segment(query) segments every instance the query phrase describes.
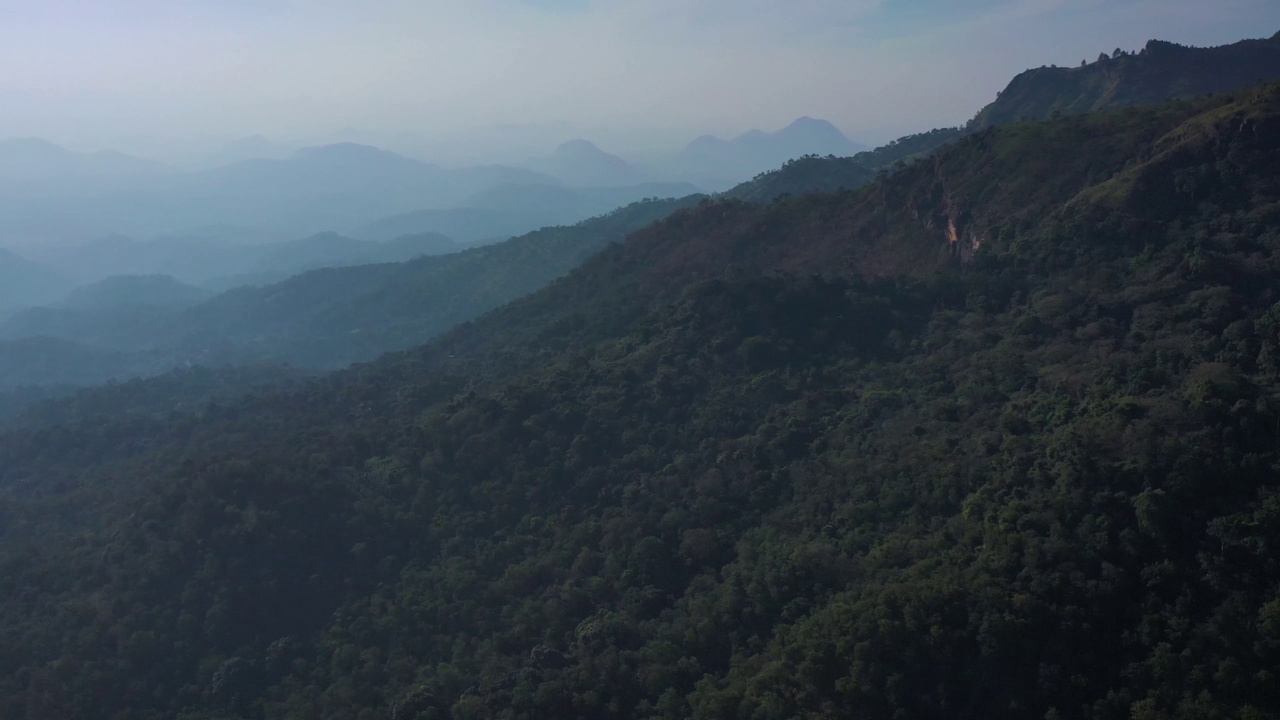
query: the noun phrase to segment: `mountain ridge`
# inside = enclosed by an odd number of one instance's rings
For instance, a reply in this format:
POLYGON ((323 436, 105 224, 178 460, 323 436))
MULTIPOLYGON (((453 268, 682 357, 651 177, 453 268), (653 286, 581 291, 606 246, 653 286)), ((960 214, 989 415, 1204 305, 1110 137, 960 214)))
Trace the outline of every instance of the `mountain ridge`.
POLYGON ((1025 71, 1014 78, 996 100, 978 113, 969 125, 974 129, 1026 119, 1046 119, 1055 113, 1072 114, 1161 102, 1239 89, 1256 83, 1280 80, 1280 32, 1268 39, 1253 39, 1216 47, 1198 48, 1152 39, 1136 54, 1118 50, 1112 57, 1104 54, 1095 62, 1072 68, 1045 67, 1025 71))
POLYGON ((1280 568, 1270 550, 1280 519, 1276 426, 1280 426, 1280 354, 1275 156, 1280 150, 1280 86, 1215 98, 987 129, 861 189, 763 204, 706 200, 607 248, 551 285, 416 348, 286 390, 178 413, 159 408, 101 421, 110 392, 87 393, 38 426, 0 435, 0 568, 23 593, 0 594, 0 620, 17 672, 0 674, 0 715, 42 720, 129 711, 140 718, 381 715, 459 720, 582 717, 622 720, 957 717, 1264 718, 1280 701, 1270 673, 1280 655, 1280 568))

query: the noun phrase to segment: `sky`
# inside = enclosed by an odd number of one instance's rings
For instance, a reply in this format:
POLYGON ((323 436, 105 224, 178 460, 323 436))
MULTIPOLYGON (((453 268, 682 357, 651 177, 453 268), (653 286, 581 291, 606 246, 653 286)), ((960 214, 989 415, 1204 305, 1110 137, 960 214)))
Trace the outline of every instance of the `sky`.
POLYGON ((582 136, 616 152, 655 152, 705 133, 729 136, 754 128, 776 130, 802 114, 830 120, 856 141, 874 145, 905 134, 964 123, 1024 68, 1076 64, 1117 47, 1136 51, 1151 37, 1192 45, 1217 45, 1280 32, 1280 2, 1273 0, 522 0, 0 0, 0 137, 40 136, 82 150, 117 148, 154 156, 258 133, 288 144, 359 138, 388 146, 416 143, 425 152, 502 155, 582 136))

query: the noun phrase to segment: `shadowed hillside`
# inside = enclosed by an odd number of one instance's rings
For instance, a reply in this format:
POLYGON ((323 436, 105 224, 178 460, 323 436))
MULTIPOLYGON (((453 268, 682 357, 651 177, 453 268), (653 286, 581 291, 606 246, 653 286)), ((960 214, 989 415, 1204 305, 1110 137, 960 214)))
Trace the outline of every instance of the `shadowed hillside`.
POLYGON ((1027 119, 1045 119, 1056 113, 1069 115, 1115 108, 1160 103, 1168 100, 1230 91, 1280 78, 1280 32, 1267 40, 1247 40, 1231 45, 1212 48, 1193 48, 1153 39, 1138 53, 1117 52, 1080 67, 1032 69, 1017 76, 992 104, 983 109, 970 123, 975 129, 1027 119))
POLYGON ((945 128, 903 137, 884 146, 848 157, 804 157, 788 163, 782 169, 764 173, 723 193, 726 197, 767 203, 781 196, 856 188, 870 181, 875 173, 929 157, 968 134, 997 125, 1127 107, 1161 103, 1167 100, 1237 90, 1280 77, 1280 33, 1269 40, 1250 40, 1219 48, 1189 48, 1153 39, 1139 54, 1121 53, 1078 68, 1042 68, 1019 74, 993 104, 987 106, 964 128, 945 128))
POLYGON ((1272 718, 1280 704, 1280 567, 1272 547, 1280 531, 1280 213, 1280 86, 1245 94, 985 130, 860 190, 759 204, 703 201, 609 247, 548 287, 412 349, 280 393, 168 412, 153 403, 128 416, 75 414, 76 403, 105 405, 106 391, 91 391, 0 437, 0 717, 270 718, 290 717, 691 719, 890 718, 1272 718))
MULTIPOLYGON (((268 285, 231 290, 195 305, 114 306, 104 302, 91 307, 36 308, 0 322, 0 340, 18 341, 43 336, 67 341, 44 349, 51 359, 63 347, 69 356, 56 362, 29 363, 29 356, 0 348, 0 391, 24 384, 56 383, 75 386, 155 374, 191 364, 218 366, 274 360, 314 369, 330 369, 419 344, 453 326, 546 285, 604 247, 674 211, 698 202, 698 196, 679 200, 659 200, 637 203, 575 226, 547 228, 503 243, 402 263, 321 269, 268 285), (112 352, 111 363, 99 362, 89 348, 112 352)), ((389 244, 396 252, 434 243, 438 238, 419 236, 376 245, 333 236, 324 240, 317 252, 331 255, 334 249, 376 253, 389 244)), ((281 250, 296 260, 309 254, 314 239, 281 250)))

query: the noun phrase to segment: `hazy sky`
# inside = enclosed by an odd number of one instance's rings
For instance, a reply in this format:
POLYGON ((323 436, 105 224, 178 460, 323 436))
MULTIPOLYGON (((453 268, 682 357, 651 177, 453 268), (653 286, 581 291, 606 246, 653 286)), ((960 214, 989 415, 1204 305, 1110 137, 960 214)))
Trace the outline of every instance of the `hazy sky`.
POLYGON ((688 139, 701 131, 729 135, 755 127, 775 130, 801 114, 828 118, 856 140, 871 143, 968 119, 1020 70, 1045 64, 1075 64, 1117 47, 1136 49, 1153 37, 1194 45, 1222 44, 1246 37, 1268 37, 1280 29, 1278 0, 64 0, 0 0, 0 137, 39 135, 84 149, 113 145, 135 149, 153 137, 160 148, 182 136, 231 137, 257 133, 288 141, 329 138, 345 128, 391 136, 465 134, 493 125, 522 125, 529 136, 581 133, 612 149, 688 139))

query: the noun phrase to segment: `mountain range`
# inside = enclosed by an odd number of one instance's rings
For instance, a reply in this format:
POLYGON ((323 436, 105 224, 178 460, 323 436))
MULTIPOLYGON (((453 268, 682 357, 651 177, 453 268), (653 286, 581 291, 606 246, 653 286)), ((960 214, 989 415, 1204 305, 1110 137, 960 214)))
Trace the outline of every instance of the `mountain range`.
POLYGON ((1072 68, 1044 67, 1028 70, 1016 76, 998 96, 963 127, 941 128, 905 136, 876 149, 855 153, 852 163, 844 159, 806 158, 803 173, 798 164, 785 173, 770 173, 730 192, 758 199, 774 198, 779 192, 823 191, 856 186, 861 175, 930 157, 943 147, 984 128, 1026 121, 1043 121, 1059 116, 1145 105, 1217 93, 1237 91, 1255 84, 1280 80, 1280 33, 1268 39, 1245 40, 1221 47, 1195 48, 1153 39, 1139 52, 1103 53, 1097 61, 1072 68))
POLYGON ((830 122, 803 116, 775 133, 753 130, 728 140, 708 135, 693 140, 672 158, 658 163, 658 167, 667 174, 684 177, 708 189, 721 190, 731 187, 760 173, 775 169, 787 161, 809 155, 848 157, 868 148, 850 140, 830 122))
POLYGON ((39 138, 0 140, 0 182, 65 180, 91 178, 106 179, 157 175, 171 171, 166 166, 113 151, 86 153, 74 152, 39 138))
MULTIPOLYGON (((548 228, 498 244, 404 262, 322 269, 258 287, 239 287, 195 303, 172 301, 176 283, 168 278, 115 278, 77 291, 61 306, 29 309, 0 322, 0 393, 24 385, 82 385, 152 374, 196 363, 214 367, 279 360, 308 369, 330 369, 422 343, 452 326, 546 285, 607 245, 677 209, 699 202, 701 195, 683 199, 641 202, 574 226, 548 228), (71 357, 57 363, 30 363, 31 347, 19 344, 36 338, 59 343, 39 346, 47 356, 63 351, 71 357), (81 302, 86 296, 100 299, 94 305, 81 302), (42 366, 52 367, 50 376, 40 376, 42 366)), ((337 236, 321 236, 298 244, 299 251, 321 243, 319 251, 364 252, 381 247, 337 236)), ((410 236, 389 243, 398 247, 411 241, 414 248, 433 241, 432 236, 410 236)))
MULTIPOLYGON (((488 241, 541 226, 560 224, 625 203, 636 196, 691 195, 697 188, 675 185, 643 185, 630 188, 593 190, 567 188, 549 183, 498 185, 460 202, 477 207, 420 212, 389 218, 356 230, 356 236, 382 242, 391 254, 376 254, 370 247, 336 235, 323 235, 268 250, 256 266, 219 267, 211 255, 191 255, 202 268, 222 267, 218 279, 205 278, 206 284, 221 291, 241 284, 266 285, 262 291, 248 291, 205 315, 209 323, 180 321, 176 327, 192 330, 187 336, 153 317, 144 323, 80 316, 66 309, 30 312, 7 323, 1 335, 13 340, 42 335, 128 353, 164 347, 168 361, 158 363, 148 357, 136 366, 153 372, 189 362, 221 363, 276 358, 312 367, 329 367, 422 341, 470 315, 519 296, 510 293, 486 294, 440 316, 404 292, 422 279, 378 285, 397 273, 391 270, 335 270, 274 287, 286 274, 317 267, 391 261, 458 248, 437 235, 417 235, 418 240, 390 241, 414 233, 440 232, 465 242, 488 241), (411 331, 389 330, 386 310, 352 311, 337 334, 325 326, 330 300, 359 309, 346 288, 381 296, 411 312, 426 312, 430 321, 411 331), (302 302, 293 315, 253 306, 263 298, 290 296, 289 287, 323 287, 327 282, 334 290, 316 292, 313 306, 302 302), (250 322, 233 342, 226 333, 234 331, 233 317, 280 317, 280 325, 267 333, 250 322)), ((732 189, 722 197, 767 204, 781 197, 857 189, 891 166, 919 159, 978 130, 972 128, 935 131, 906 137, 884 147, 849 158, 804 157, 732 189)), ((549 243, 543 262, 554 271, 528 276, 535 281, 512 285, 524 293, 564 272, 601 247, 602 238, 621 239, 615 222, 606 233, 590 222, 580 229, 548 230, 546 236, 584 237, 583 243, 549 243)), ((440 288, 458 288, 470 282, 493 288, 512 261, 495 259, 491 277, 474 258, 490 256, 470 254, 439 261, 423 261, 405 272, 406 279, 427 271, 440 288)), ((122 256, 120 244, 102 246, 105 254, 97 260, 92 252, 75 252, 91 266, 108 267, 107 257, 122 256)), ((1187 52, 1238 54, 1262 41, 1250 41, 1241 46, 1187 52)), ((655 219, 678 204, 651 204, 640 216, 655 219)), ((411 161, 373 152, 376 157, 398 167, 415 167, 411 161)), ((186 277, 171 264, 141 270, 186 277)), ((370 155, 368 149, 351 147, 332 150, 334 154, 370 155)), ((528 251, 502 249, 494 258, 520 258, 528 251)), ((1231 74, 1225 74, 1215 89, 1230 90, 1231 74)), ((431 302, 448 302, 444 295, 431 295, 431 302)), ((524 248, 536 234, 513 244, 524 248)), ((125 374, 132 372, 127 364, 113 366, 125 374)), ((130 274, 122 267, 113 274, 130 274)))
POLYGON ((230 395, 209 378, 182 373, 123 392, 112 386, 41 406, 0 435, 1 716, 170 718, 291 717, 688 719, 1028 717, 1153 718, 1268 717, 1280 703, 1280 569, 1271 550, 1280 527, 1280 313, 1277 309, 1280 85, 1213 97, 983 129, 854 190, 760 202, 696 200, 595 253, 556 281, 413 348, 321 378, 230 395))
MULTIPOLYGON (((439 233, 464 243, 497 241, 545 226, 577 222, 646 197, 681 195, 699 191, 691 184, 633 182, 639 174, 605 173, 561 161, 559 168, 566 181, 590 185, 573 188, 555 177, 526 168, 487 166, 445 169, 372 147, 346 144, 302 149, 283 159, 252 159, 198 172, 110 176, 82 175, 75 183, 58 174, 57 165, 34 167, 21 177, 41 179, 14 184, 0 192, 0 237, 11 237, 28 245, 77 244, 111 235, 146 239, 215 234, 232 238, 242 245, 337 231, 365 239, 388 240, 407 234, 439 233)), ((148 273, 157 269, 140 265, 119 269, 129 273, 148 273)), ((148 240, 163 255, 182 253, 183 245, 164 250, 148 240)))
POLYGON ((72 286, 98 282, 112 277, 157 275, 170 276, 183 283, 209 288, 224 288, 232 283, 255 284, 274 282, 311 269, 409 260, 421 256, 452 252, 465 247, 442 235, 429 233, 400 234, 385 240, 360 240, 331 233, 320 233, 300 239, 277 242, 245 244, 223 237, 164 237, 144 241, 125 236, 109 236, 81 243, 28 245, 23 251, 43 269, 45 278, 56 278, 50 290, 41 294, 13 290, 13 306, 45 305, 72 286))

